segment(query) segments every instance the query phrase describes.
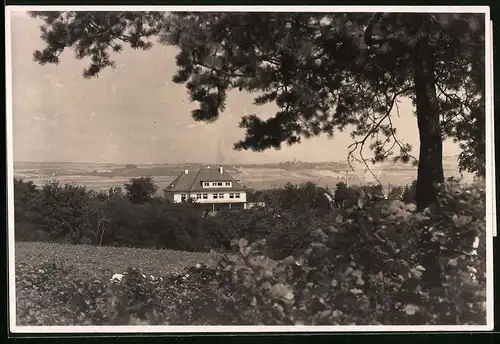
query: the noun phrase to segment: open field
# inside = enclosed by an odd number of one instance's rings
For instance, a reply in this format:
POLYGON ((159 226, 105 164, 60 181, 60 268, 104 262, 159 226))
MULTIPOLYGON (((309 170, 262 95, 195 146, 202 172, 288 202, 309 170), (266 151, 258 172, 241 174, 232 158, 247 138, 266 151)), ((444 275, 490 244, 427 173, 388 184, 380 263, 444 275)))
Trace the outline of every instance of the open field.
MULTIPOLYGON (((203 284, 198 283, 195 276, 184 275, 180 281, 172 275, 198 263, 208 262, 209 254, 161 250, 86 246, 80 245, 64 245, 44 243, 16 243, 15 249, 16 279, 16 321, 18 326, 61 325, 65 326, 84 325, 117 325, 130 324, 128 315, 125 315, 126 320, 119 320, 120 316, 110 294, 112 284, 110 280, 115 273, 120 274, 124 273, 128 267, 139 268, 146 278, 151 279, 151 275, 156 278, 155 296, 157 301, 156 307, 162 311, 164 324, 186 325, 195 324, 198 318, 211 320, 214 307, 202 307, 196 310, 196 314, 190 311, 199 299, 205 305, 203 284), (161 282, 160 277, 167 278, 169 282, 161 282)), ((128 291, 135 297, 122 302, 136 302, 136 306, 126 303, 127 307, 145 306, 151 294, 147 294, 146 300, 133 289, 128 291)))
MULTIPOLYGON (((14 173, 16 177, 42 185, 49 181, 58 181, 62 183, 73 183, 84 185, 93 190, 106 190, 111 187, 122 186, 132 177, 138 177, 151 174, 147 171, 155 171, 156 166, 141 166, 135 171, 130 172, 133 176, 112 176, 90 175, 91 171, 122 171, 122 165, 104 164, 62 163, 16 163, 14 173)), ((376 182, 375 178, 368 172, 361 170, 348 172, 324 167, 313 169, 309 168, 285 169, 279 168, 238 167, 227 168, 229 173, 247 187, 257 189, 265 189, 282 186, 288 182, 296 184, 312 181, 318 185, 333 188, 340 181, 345 181, 347 175, 349 183, 356 184, 376 182)), ((406 185, 416 178, 416 169, 409 166, 401 165, 386 166, 380 165, 373 168, 373 172, 384 187, 390 185, 406 185)), ((152 175, 161 190, 169 185, 177 175, 170 173, 161 175, 152 175)), ((445 177, 459 176, 457 165, 446 161, 445 166, 445 177)), ((166 171, 173 169, 166 165, 166 171)), ((465 183, 471 176, 465 176, 465 183)))
MULTIPOLYGON (((81 185, 86 185, 89 189, 97 191, 103 190, 107 190, 111 187, 122 187, 131 178, 123 177, 115 177, 85 176, 80 176, 76 175, 70 176, 49 176, 30 178, 15 173, 16 177, 24 179, 26 181, 33 181, 37 185, 41 186, 47 182, 53 181, 57 181, 63 184, 66 183, 75 183, 81 185)), ((175 176, 154 176, 154 179, 160 190, 167 187, 170 182, 172 182, 175 176)))
MULTIPOLYGON (((288 182, 296 184, 312 181, 321 186, 327 186, 333 189, 338 182, 345 180, 345 172, 339 172, 327 170, 306 170, 290 171, 275 169, 246 169, 241 172, 232 173, 233 177, 238 180, 247 187, 255 189, 265 189, 282 186, 288 182)), ((127 177, 82 176, 78 175, 64 176, 55 176, 47 175, 43 176, 30 174, 24 171, 18 172, 14 175, 27 181, 32 181, 37 185, 42 185, 50 181, 57 181, 61 183, 74 183, 87 186, 88 188, 96 191, 109 189, 111 187, 122 186, 131 178, 127 177)), ((395 176, 391 175, 382 175, 378 178, 382 183, 387 185, 388 183, 406 185, 416 178, 414 173, 400 173, 395 176)), ((161 190, 165 188, 174 180, 176 176, 153 176, 154 180, 161 190)), ((358 184, 362 182, 361 178, 351 173, 349 176, 349 183, 358 184)))
POLYGON ((163 276, 173 273, 180 273, 184 268, 196 265, 198 263, 207 263, 210 258, 209 254, 167 250, 143 249, 119 247, 106 247, 79 245, 64 245, 52 243, 30 242, 18 242, 15 247, 15 257, 16 269, 22 266, 29 266, 34 267, 46 262, 53 263, 57 265, 72 266, 72 270, 77 274, 84 276, 91 272, 101 272, 110 277, 115 273, 122 273, 129 267, 140 268, 146 273, 156 276, 163 276))

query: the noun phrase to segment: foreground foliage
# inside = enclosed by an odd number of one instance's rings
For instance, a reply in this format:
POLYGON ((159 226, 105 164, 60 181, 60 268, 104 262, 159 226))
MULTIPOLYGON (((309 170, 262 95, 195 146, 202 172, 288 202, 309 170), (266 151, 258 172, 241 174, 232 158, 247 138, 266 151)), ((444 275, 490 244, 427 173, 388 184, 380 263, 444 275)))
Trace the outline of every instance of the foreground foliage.
POLYGON ((314 241, 298 255, 290 256, 279 262, 269 260, 265 240, 250 245, 246 239, 235 240, 234 245, 239 254, 239 260, 225 256, 219 262, 218 269, 225 272, 226 284, 233 286, 234 294, 239 296, 234 304, 254 306, 263 310, 277 324, 366 324, 394 325, 399 324, 485 324, 485 295, 484 190, 467 189, 463 192, 448 184, 440 192, 440 203, 421 213, 415 212, 415 206, 398 201, 385 205, 367 195, 363 195, 358 201, 358 206, 348 210, 327 226, 314 229, 314 241), (479 241, 484 243, 478 250, 479 241))
MULTIPOLYGON (((227 253, 211 253, 211 258, 198 265, 193 262, 179 274, 158 261, 153 275, 146 266, 111 271, 89 268, 86 272, 72 267, 76 262, 43 262, 40 256, 30 262, 16 262, 17 320, 19 324, 47 325, 52 324, 198 324, 313 324, 317 325, 356 324, 410 325, 415 324, 455 325, 486 324, 485 186, 462 187, 455 183, 447 183, 440 187, 438 202, 422 212, 417 212, 414 204, 384 199, 361 190, 356 205, 349 208, 336 208, 320 223, 309 222, 303 231, 311 239, 286 251, 275 252, 272 240, 250 238, 250 234, 230 240, 227 253)), ((290 237, 281 237, 281 244, 286 247, 290 237)), ((92 257, 81 254, 77 259, 85 261, 92 257)))

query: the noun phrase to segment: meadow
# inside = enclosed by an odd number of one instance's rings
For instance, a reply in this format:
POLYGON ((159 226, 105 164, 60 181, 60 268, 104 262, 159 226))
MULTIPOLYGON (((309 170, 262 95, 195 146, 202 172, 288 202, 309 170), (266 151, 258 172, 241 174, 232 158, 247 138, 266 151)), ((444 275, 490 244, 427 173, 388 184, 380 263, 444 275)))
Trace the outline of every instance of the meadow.
POLYGON ((143 271, 149 275, 161 276, 183 272, 187 268, 194 266, 199 263, 209 263, 211 254, 205 253, 155 249, 146 249, 122 247, 104 247, 89 245, 67 245, 55 243, 33 242, 17 242, 15 248, 15 259, 17 268, 26 266, 33 267, 45 263, 53 263, 59 266, 71 266, 75 273, 85 277, 90 271, 98 272, 109 279, 116 273, 123 273, 128 267, 133 266, 143 271))
MULTIPOLYGON (((131 323, 129 318, 121 319, 119 314, 111 314, 107 306, 112 299, 113 276, 127 275, 130 266, 137 267, 143 276, 151 280, 157 275, 158 281, 164 281, 161 305, 170 315, 161 319, 163 324, 189 324, 201 317, 206 321, 213 316, 203 312, 199 314, 193 313, 189 307, 198 296, 205 294, 200 289, 199 281, 194 282, 186 277, 186 270, 198 264, 211 261, 208 254, 163 250, 103 247, 31 242, 33 243, 17 243, 15 248, 16 262, 16 320, 18 325, 90 325, 109 324, 122 325, 131 323)), ((151 293, 145 298, 157 296, 151 293)), ((136 287, 136 291, 145 292, 136 287)))

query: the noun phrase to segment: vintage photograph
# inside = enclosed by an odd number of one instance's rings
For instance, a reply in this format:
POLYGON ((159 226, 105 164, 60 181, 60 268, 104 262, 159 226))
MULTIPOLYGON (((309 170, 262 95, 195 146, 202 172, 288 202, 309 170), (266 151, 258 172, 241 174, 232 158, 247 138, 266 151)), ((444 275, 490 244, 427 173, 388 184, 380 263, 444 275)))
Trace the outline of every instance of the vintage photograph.
POLYGON ((380 8, 299 7, 272 11, 235 6, 216 9, 120 8, 102 10, 97 7, 59 11, 25 7, 6 8, 9 189, 10 317, 12 331, 97 331, 101 328, 169 332, 204 325, 203 331, 285 331, 387 330, 391 327, 459 330, 484 329, 492 325, 492 217, 493 207, 491 30, 488 7, 386 9, 380 8))

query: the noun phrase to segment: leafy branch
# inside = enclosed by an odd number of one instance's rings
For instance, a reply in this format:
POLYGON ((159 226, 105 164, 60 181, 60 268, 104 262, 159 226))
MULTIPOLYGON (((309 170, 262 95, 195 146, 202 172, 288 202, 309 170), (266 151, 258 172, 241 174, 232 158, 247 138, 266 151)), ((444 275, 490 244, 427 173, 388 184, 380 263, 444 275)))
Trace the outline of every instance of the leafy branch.
POLYGON ((388 109, 372 127, 365 136, 361 140, 357 140, 352 143, 347 147, 348 151, 348 158, 347 160, 350 168, 353 170, 352 161, 353 160, 363 163, 365 167, 376 180, 379 181, 375 175, 368 165, 366 160, 363 155, 364 145, 365 147, 366 142, 374 133, 378 131, 384 121, 389 118, 390 131, 396 143, 398 141, 393 131, 392 121, 390 120, 390 116, 399 96, 404 94, 410 91, 412 87, 408 87, 398 92, 394 93, 389 103, 388 109), (358 150, 361 159, 357 159, 353 154, 358 150))

